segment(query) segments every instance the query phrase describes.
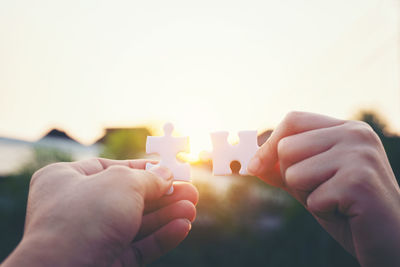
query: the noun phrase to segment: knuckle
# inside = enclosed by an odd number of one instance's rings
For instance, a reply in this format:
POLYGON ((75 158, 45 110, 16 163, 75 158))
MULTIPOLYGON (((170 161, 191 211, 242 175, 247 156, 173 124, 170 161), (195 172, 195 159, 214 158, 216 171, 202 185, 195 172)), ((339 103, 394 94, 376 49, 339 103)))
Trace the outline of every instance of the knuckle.
POLYGON ((289 124, 296 123, 294 122, 298 121, 299 117, 301 117, 303 114, 303 112, 296 111, 292 111, 288 113, 285 117, 284 121, 289 124))
POLYGON ((289 153, 288 152, 290 146, 289 143, 289 138, 287 137, 280 139, 277 146, 278 157, 280 160, 284 160, 288 158, 289 153))
POLYGON ((363 167, 361 168, 368 167, 375 167, 378 165, 380 158, 379 151, 374 147, 368 146, 362 145, 364 146, 358 146, 350 148, 350 150, 348 154, 349 160, 349 162, 359 161, 361 163, 358 165, 363 167))
POLYGON ((111 179, 106 179, 107 183, 111 183, 112 186, 119 187, 123 187, 130 190, 130 192, 142 192, 144 187, 144 184, 143 179, 138 179, 141 175, 140 176, 140 171, 145 172, 141 170, 133 170, 128 167, 120 165, 114 165, 107 168, 106 172, 108 172, 108 175, 112 177, 111 179))
POLYGON ((66 163, 62 162, 56 162, 58 163, 53 163, 46 166, 36 171, 32 176, 30 182, 30 187, 32 187, 36 185, 41 183, 41 181, 46 180, 49 175, 45 175, 52 172, 55 170, 59 171, 58 170, 65 167, 66 165, 66 163))
POLYGON ((353 174, 352 174, 347 177, 347 188, 351 190, 350 191, 358 190, 362 185, 362 180, 360 176, 353 174))
POLYGON ((180 201, 176 202, 175 207, 176 210, 179 210, 179 217, 176 218, 185 218, 193 222, 196 216, 196 209, 194 204, 190 201, 186 199, 183 200, 178 200, 180 201))
POLYGON ((366 163, 371 166, 375 166, 378 161, 379 157, 378 152, 377 150, 371 147, 366 147, 362 149, 359 154, 360 154, 360 158, 366 163))
POLYGON ((190 221, 194 221, 196 216, 196 209, 194 205, 194 204, 189 201, 187 202, 189 202, 187 206, 186 204, 187 210, 188 211, 186 211, 188 215, 189 216, 187 216, 190 221))
POLYGON ((136 176, 132 170, 125 166, 117 165, 112 165, 106 169, 106 174, 112 178, 112 181, 116 186, 121 185, 128 185, 132 188, 132 184, 138 184, 140 179, 136 179, 136 176))
POLYGON ((197 204, 199 200, 199 190, 191 183, 187 183, 185 187, 185 200, 191 202, 194 206, 197 205, 197 204))
POLYGON ((124 177, 126 176, 130 176, 131 174, 131 168, 130 170, 127 166, 117 165, 113 165, 107 168, 107 172, 111 173, 112 175, 124 177))
POLYGON ((135 178, 134 179, 130 179, 130 188, 133 190, 142 194, 146 191, 146 188, 150 188, 155 191, 153 192, 160 192, 163 188, 163 182, 162 178, 161 178, 155 174, 149 171, 143 170, 134 170, 134 174, 131 176, 135 178))
POLYGON ((193 213, 195 211, 195 207, 193 203, 191 201, 184 199, 185 200, 180 200, 178 203, 179 206, 181 207, 179 208, 190 213, 193 213))
POLYGON ((320 212, 319 208, 318 207, 318 202, 314 194, 310 194, 307 198, 306 201, 306 205, 308 210, 312 213, 316 213, 320 212))
POLYGON ((368 166, 364 166, 366 167, 356 168, 352 168, 347 171, 347 175, 345 175, 346 182, 348 191, 352 194, 362 191, 367 191, 371 190, 372 186, 372 181, 373 181, 376 174, 374 169, 368 166))
POLYGON ((380 142, 380 140, 378 136, 368 124, 364 122, 360 121, 348 121, 346 124, 347 135, 348 135, 356 140, 373 144, 376 144, 380 142))
POLYGON ((290 188, 297 188, 298 186, 297 175, 297 171, 295 167, 293 166, 291 166, 287 168, 285 172, 285 179, 286 185, 290 188))
POLYGON ((374 169, 370 167, 363 167, 365 168, 358 169, 356 173, 357 176, 361 178, 358 180, 362 180, 364 182, 362 183, 370 181, 372 177, 374 177, 376 174, 374 169))

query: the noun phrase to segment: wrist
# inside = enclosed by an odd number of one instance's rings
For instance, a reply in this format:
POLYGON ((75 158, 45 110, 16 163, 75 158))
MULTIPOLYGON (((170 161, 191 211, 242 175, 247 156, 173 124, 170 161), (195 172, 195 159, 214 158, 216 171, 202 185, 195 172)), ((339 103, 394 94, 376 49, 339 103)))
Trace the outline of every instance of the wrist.
POLYGON ((64 235, 55 236, 48 232, 44 233, 38 234, 32 234, 24 237, 15 249, 3 263, 0 267, 23 266, 39 266, 43 267, 52 266, 95 266, 110 265, 111 263, 104 259, 104 255, 98 255, 97 250, 93 247, 88 247, 78 240, 73 243, 66 240, 64 235), (99 262, 102 258, 104 262, 99 262))
POLYGON ((66 266, 70 265, 71 266, 77 263, 75 259, 70 257, 68 250, 64 251, 61 250, 65 249, 61 239, 57 242, 47 234, 39 235, 41 236, 36 235, 24 236, 18 245, 5 261, 1 267, 18 266, 66 266))

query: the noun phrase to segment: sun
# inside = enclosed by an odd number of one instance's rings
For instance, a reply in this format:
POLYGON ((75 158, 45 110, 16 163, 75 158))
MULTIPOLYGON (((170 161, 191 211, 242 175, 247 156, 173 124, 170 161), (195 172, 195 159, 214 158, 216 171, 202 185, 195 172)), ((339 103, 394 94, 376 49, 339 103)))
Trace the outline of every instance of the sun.
MULTIPOLYGON (((176 118, 175 130, 173 135, 178 136, 189 136, 190 152, 188 153, 181 152, 176 156, 183 161, 191 163, 196 163, 202 161, 207 161, 211 158, 212 146, 210 133, 216 131, 220 131, 222 123, 218 118, 218 116, 213 115, 211 110, 203 111, 198 114, 191 113, 190 116, 180 118, 176 118)), ((229 134, 227 141, 233 145, 239 141, 237 134, 229 134)))
POLYGON ((191 163, 196 163, 200 161, 200 160, 204 160, 204 155, 208 153, 206 152, 211 152, 211 142, 209 139, 209 133, 200 133, 196 132, 198 133, 193 133, 189 135, 190 148, 190 152, 188 153, 183 153, 183 152, 178 154, 178 157, 182 159, 183 161, 191 163))
MULTIPOLYGON (((220 110, 215 108, 207 101, 206 101, 200 97, 195 100, 182 103, 182 109, 178 112, 172 112, 164 117, 156 124, 159 126, 168 122, 172 123, 174 126, 174 132, 171 134, 176 137, 180 137, 185 136, 189 137, 189 142, 190 152, 188 153, 181 152, 177 156, 180 160, 191 163, 196 163, 200 161, 207 161, 206 156, 210 154, 212 150, 210 132, 225 130, 226 118, 222 117, 220 110)), ((162 127, 158 127, 157 128, 162 129, 162 127)))

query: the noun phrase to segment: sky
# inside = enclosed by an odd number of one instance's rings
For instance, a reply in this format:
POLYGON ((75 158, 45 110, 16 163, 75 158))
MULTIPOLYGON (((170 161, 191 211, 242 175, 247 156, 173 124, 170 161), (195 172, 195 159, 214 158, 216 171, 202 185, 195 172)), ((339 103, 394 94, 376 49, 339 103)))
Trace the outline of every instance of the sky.
POLYGON ((197 152, 209 147, 209 132, 223 130, 235 133, 241 130, 262 130, 275 127, 290 110, 300 110, 321 113, 345 119, 351 118, 361 109, 374 109, 386 118, 394 132, 400 133, 400 6, 398 0, 309 0, 305 1, 291 0, 275 1, 269 0, 141 1, 56 1, 2 0, 0 4, 0 136, 35 140, 52 127, 64 129, 72 136, 85 144, 90 144, 102 135, 105 127, 129 127, 149 125, 158 130, 166 121, 174 123, 178 134, 190 136, 192 149, 197 152))

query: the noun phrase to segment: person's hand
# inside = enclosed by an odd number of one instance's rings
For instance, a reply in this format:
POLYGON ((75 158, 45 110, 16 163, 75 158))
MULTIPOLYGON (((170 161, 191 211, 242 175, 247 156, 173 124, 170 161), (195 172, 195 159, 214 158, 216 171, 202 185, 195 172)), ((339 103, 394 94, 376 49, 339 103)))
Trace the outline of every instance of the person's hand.
POLYGON ((268 183, 285 189, 306 207, 325 229, 348 251, 356 257, 362 266, 400 266, 400 191, 384 150, 379 138, 366 123, 355 121, 346 121, 315 114, 298 112, 291 112, 274 131, 269 139, 258 151, 248 166, 248 171, 268 183))
POLYGON ((36 172, 32 177, 29 194, 24 236, 21 242, 5 262, 4 266, 137 266, 151 262, 175 247, 187 236, 195 216, 198 193, 194 186, 182 183, 174 185, 175 192, 169 196, 164 195, 172 185, 171 172, 164 168, 155 168, 150 171, 144 171, 146 160, 130 161, 117 161, 102 159, 93 159, 79 162, 52 164, 36 172))

